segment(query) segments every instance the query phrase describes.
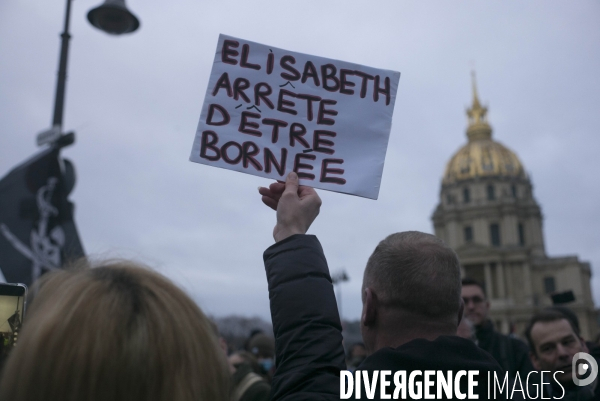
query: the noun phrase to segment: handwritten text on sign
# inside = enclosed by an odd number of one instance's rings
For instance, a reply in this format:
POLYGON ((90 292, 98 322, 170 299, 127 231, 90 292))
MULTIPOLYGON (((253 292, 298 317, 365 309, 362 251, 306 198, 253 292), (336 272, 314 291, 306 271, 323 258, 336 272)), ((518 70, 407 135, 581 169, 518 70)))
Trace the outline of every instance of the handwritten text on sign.
POLYGON ((391 121, 400 73, 280 49, 224 35, 220 35, 206 95, 190 158, 191 161, 274 179, 284 179, 290 171, 296 171, 303 185, 377 199, 391 126, 391 121))

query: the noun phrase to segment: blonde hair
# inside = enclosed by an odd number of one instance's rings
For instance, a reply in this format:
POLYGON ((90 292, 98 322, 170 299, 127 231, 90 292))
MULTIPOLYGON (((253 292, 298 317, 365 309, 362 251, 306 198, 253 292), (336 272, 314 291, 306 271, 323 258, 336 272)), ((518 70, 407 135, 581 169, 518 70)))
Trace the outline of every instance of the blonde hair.
POLYGON ((0 399, 15 401, 59 400, 64 401, 172 401, 226 401, 229 396, 229 379, 225 359, 208 320, 196 304, 180 289, 162 275, 130 262, 119 261, 106 263, 99 267, 89 269, 81 268, 83 262, 75 269, 50 273, 42 278, 36 295, 27 316, 16 347, 5 365, 0 386, 0 399))

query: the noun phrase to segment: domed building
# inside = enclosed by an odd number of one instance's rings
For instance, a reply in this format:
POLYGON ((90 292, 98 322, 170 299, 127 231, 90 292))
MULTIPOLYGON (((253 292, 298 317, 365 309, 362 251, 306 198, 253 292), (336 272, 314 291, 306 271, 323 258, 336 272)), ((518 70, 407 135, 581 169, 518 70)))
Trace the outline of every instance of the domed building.
POLYGON ((479 102, 475 81, 473 76, 473 104, 467 111, 468 121, 467 136, 468 142, 453 155, 447 165, 442 181, 439 203, 432 217, 435 234, 456 250, 460 260, 463 277, 469 277, 484 283, 488 297, 491 301, 491 317, 497 329, 507 335, 511 331, 521 336, 529 319, 535 311, 552 304, 552 295, 558 302, 562 301, 578 315, 582 335, 588 340, 593 340, 598 326, 590 287, 591 269, 589 263, 579 261, 577 256, 548 257, 545 250, 542 226, 543 218, 540 207, 533 195, 533 187, 522 163, 515 153, 492 137, 492 129, 487 120, 487 109, 479 102))

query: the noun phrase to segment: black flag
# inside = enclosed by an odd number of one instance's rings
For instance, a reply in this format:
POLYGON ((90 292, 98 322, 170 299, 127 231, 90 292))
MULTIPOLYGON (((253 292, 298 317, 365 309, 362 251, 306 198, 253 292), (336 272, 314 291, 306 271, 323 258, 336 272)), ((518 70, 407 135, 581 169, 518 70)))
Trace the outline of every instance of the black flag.
POLYGON ((36 155, 7 174, 0 182, 0 270, 8 283, 22 283, 29 285, 45 272, 60 268, 68 261, 83 256, 84 252, 73 219, 73 204, 66 198, 74 183, 74 172, 72 164, 66 160, 59 160, 59 148, 51 148, 36 155))

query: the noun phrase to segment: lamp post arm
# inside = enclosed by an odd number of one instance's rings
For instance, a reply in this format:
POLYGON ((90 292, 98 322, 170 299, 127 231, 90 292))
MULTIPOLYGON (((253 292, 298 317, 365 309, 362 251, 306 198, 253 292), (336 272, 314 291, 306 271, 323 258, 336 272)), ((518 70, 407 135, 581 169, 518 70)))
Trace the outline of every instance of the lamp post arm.
POLYGON ((71 0, 66 0, 66 7, 64 31, 61 35, 61 45, 58 75, 54 108, 53 126, 58 128, 62 134, 62 127, 66 84, 69 41, 71 37, 69 31, 71 0))

